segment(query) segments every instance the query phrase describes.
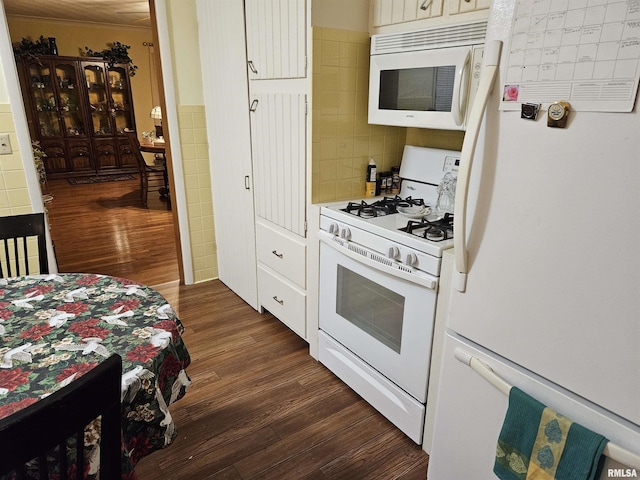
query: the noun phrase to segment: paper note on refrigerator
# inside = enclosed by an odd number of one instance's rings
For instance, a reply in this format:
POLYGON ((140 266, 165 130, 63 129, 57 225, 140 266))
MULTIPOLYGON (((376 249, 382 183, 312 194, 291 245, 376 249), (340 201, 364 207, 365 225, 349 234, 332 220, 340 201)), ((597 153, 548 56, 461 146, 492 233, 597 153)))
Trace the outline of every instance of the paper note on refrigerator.
POLYGON ((630 112, 633 108, 640 76, 640 0, 517 0, 507 52, 503 59, 502 110, 520 109, 520 105, 527 102, 547 104, 560 100, 568 101, 574 111, 630 112))

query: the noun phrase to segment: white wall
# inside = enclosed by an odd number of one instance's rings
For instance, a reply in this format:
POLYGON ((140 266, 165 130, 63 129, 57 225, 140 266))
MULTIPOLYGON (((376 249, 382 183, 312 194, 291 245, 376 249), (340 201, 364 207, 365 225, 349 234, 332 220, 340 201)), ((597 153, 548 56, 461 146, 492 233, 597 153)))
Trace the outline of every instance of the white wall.
POLYGON ((171 0, 167 2, 169 27, 171 31, 171 39, 173 50, 172 59, 174 72, 177 78, 188 79, 188 81, 176 82, 177 105, 204 105, 201 68, 198 44, 199 46, 196 4, 194 0, 180 1, 171 0))

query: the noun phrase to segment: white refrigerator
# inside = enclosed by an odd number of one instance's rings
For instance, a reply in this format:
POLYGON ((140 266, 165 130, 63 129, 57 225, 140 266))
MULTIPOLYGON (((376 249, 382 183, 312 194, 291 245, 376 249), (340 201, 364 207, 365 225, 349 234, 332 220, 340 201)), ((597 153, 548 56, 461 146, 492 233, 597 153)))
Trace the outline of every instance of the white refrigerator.
POLYGON ((637 0, 493 0, 487 35, 487 47, 502 42, 499 69, 484 111, 481 100, 474 105, 472 114, 481 120, 476 143, 473 128, 468 128, 462 153, 472 157, 461 169, 456 196, 456 247, 445 256, 443 267, 452 270, 452 284, 441 292, 447 320, 443 344, 428 474, 428 480, 495 480, 493 470, 497 441, 507 407, 506 386, 514 385, 570 419, 610 439, 606 453, 621 462, 608 459, 601 478, 616 476, 640 477, 640 118, 636 99, 640 61, 640 7, 637 0), (565 101, 569 116, 550 118, 553 125, 567 121, 563 128, 548 125, 548 109, 554 101, 565 101), (503 380, 503 392, 492 385, 486 378, 503 380), (468 365, 485 367, 486 379, 468 365), (532 112, 540 103, 537 118, 532 112))

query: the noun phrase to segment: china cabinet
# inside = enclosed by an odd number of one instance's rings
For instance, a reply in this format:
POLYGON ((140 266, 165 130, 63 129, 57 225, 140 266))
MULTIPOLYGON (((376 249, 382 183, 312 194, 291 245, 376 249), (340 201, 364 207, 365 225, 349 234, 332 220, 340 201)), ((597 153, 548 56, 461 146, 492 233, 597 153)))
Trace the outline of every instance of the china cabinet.
POLYGON ((123 65, 110 66, 101 60, 72 57, 40 56, 41 57, 19 60, 18 67, 25 107, 32 140, 38 141, 47 155, 44 161, 47 173, 51 178, 118 172, 132 172, 137 170, 136 161, 125 134, 126 130, 135 130, 133 105, 127 68, 123 65))

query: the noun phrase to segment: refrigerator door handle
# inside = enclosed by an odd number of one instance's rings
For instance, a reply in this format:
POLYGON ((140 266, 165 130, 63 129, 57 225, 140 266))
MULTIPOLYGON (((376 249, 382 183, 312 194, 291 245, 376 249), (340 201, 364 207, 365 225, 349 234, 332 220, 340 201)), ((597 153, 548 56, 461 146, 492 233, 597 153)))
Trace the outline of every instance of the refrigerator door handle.
MULTIPOLYGON (((490 366, 483 362, 478 358, 465 351, 460 348, 456 348, 454 352, 455 358, 468 366, 503 394, 509 396, 512 386, 499 376, 490 366)), ((626 449, 619 445, 608 441, 603 451, 603 455, 608 457, 623 465, 631 467, 635 469, 640 469, 640 456, 626 449)))
POLYGON ((485 63, 474 102, 472 106, 463 143, 457 182, 454 212, 454 239, 455 269, 453 273, 453 284, 455 289, 460 292, 465 292, 468 269, 468 262, 466 222, 466 218, 469 184, 469 179, 478 138, 489 96, 498 75, 500 54, 503 42, 497 40, 486 43, 484 51, 485 63))

